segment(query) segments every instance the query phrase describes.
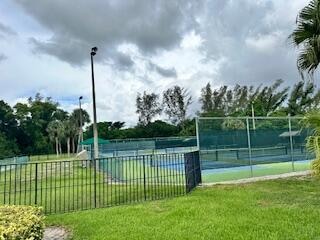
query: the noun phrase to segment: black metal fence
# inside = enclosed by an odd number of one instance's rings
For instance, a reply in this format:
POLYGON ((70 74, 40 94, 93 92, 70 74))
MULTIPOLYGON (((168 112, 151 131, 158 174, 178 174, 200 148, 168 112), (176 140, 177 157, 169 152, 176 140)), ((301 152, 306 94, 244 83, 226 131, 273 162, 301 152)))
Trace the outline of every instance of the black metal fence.
POLYGON ((20 164, 14 164, 0 165, 0 204, 35 205, 43 206, 46 213, 55 213, 111 206, 136 202, 166 198, 186 194, 201 182, 199 162, 199 152, 192 153, 181 154, 147 155, 131 157, 116 157, 91 160, 76 160, 45 162, 31 162, 20 164))

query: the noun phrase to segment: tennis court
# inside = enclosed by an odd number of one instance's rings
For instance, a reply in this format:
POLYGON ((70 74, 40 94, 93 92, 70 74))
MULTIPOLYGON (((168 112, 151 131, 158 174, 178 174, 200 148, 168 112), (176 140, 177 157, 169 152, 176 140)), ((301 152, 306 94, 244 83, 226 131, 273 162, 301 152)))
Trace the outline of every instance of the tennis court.
POLYGON ((259 117, 255 118, 244 117, 246 118, 201 118, 197 119, 197 136, 201 162, 202 176, 203 182, 213 182, 276 174, 285 173, 310 169, 310 163, 314 156, 307 151, 305 147, 306 138, 309 136, 309 130, 303 128, 300 118, 287 117, 279 118, 270 117, 266 118, 259 117))
POLYGON ((309 135, 309 129, 304 129, 301 123, 301 118, 293 117, 258 117, 254 118, 246 117, 230 118, 205 118, 199 117, 196 122, 197 137, 182 137, 151 139, 133 139, 115 140, 105 145, 100 146, 100 157, 107 158, 112 158, 113 164, 116 164, 115 172, 111 173, 112 176, 117 176, 118 181, 124 181, 132 175, 139 175, 141 171, 141 166, 131 166, 130 159, 137 158, 141 163, 144 155, 144 167, 147 172, 157 171, 161 173, 171 171, 175 174, 186 170, 183 162, 180 158, 170 159, 162 159, 162 156, 168 154, 179 154, 182 156, 186 153, 195 151, 199 151, 202 173, 204 182, 212 182, 276 174, 310 169, 310 163, 314 156, 307 151, 305 147, 306 139, 309 135), (117 157, 121 158, 121 165, 117 165, 117 157), (126 168, 133 169, 126 173, 126 168), (127 157, 129 160, 122 160, 127 157))

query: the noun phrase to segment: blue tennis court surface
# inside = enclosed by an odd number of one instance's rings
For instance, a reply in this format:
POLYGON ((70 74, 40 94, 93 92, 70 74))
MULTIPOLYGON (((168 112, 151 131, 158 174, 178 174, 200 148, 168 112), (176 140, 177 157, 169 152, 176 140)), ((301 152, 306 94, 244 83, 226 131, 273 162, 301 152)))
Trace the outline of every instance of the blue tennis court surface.
MULTIPOLYGON (((244 171, 251 171, 251 168, 248 164, 247 166, 233 167, 228 167, 212 169, 208 169, 202 170, 202 174, 205 175, 217 173, 226 173, 244 171)), ((252 169, 253 171, 258 170, 264 170, 269 168, 273 168, 277 166, 277 163, 268 164, 254 165, 253 164, 252 169)), ((311 162, 311 160, 302 160, 298 161, 294 161, 294 165, 309 165, 311 162)), ((287 162, 285 163, 291 164, 291 162, 287 162)))

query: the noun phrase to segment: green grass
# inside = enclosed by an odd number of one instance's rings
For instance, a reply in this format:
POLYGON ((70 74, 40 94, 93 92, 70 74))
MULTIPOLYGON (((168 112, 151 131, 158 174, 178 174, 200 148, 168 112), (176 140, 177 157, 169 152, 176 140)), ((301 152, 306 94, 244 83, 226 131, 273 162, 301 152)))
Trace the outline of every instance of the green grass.
MULTIPOLYGON (((96 207, 104 207, 147 200, 160 199, 170 196, 181 195, 185 193, 185 179, 184 174, 173 170, 160 170, 147 165, 144 170, 139 163, 127 162, 130 166, 124 165, 119 169, 114 162, 112 168, 116 168, 117 176, 123 175, 127 178, 115 179, 111 179, 107 172, 103 171, 97 171, 94 174, 94 168, 90 167, 88 161, 88 166, 84 167, 82 161, 57 161, 53 162, 43 162, 24 164, 16 168, 10 168, 10 166, 0 168, 0 204, 18 204, 43 206, 46 213, 67 212, 82 209, 90 209, 96 207)), ((107 161, 102 160, 99 167, 105 167, 107 161)))
POLYGON ((85 240, 112 239, 116 240, 139 239, 163 240, 172 239, 188 239, 192 240, 203 239, 228 239, 261 240, 266 239, 301 240, 320 239, 320 210, 319 205, 320 193, 319 188, 320 180, 309 177, 307 178, 268 181, 236 186, 226 186, 222 185, 209 188, 199 188, 187 196, 135 205, 93 210, 64 214, 48 216, 46 220, 47 225, 64 225, 72 231, 74 240, 85 240))
MULTIPOLYGON (((207 173, 202 175, 202 181, 205 183, 219 182, 224 181, 240 179, 247 178, 251 177, 251 172, 249 166, 248 169, 231 170, 224 172, 217 172, 207 173)), ((292 162, 281 162, 280 163, 276 163, 262 164, 254 165, 253 172, 252 176, 254 177, 272 175, 292 172, 292 162)), ((310 163, 305 163, 295 162, 294 167, 295 171, 302 171, 311 169, 310 163)))
POLYGON ((30 157, 30 161, 33 162, 51 161, 59 161, 75 159, 76 154, 71 154, 69 155, 65 153, 57 156, 56 154, 52 154, 38 155, 31 155, 30 157))

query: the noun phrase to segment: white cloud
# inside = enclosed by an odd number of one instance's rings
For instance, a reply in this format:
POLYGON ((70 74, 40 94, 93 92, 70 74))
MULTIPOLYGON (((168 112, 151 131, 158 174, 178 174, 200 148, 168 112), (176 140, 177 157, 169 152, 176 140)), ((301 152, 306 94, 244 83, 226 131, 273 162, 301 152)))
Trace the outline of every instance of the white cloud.
POLYGON ((259 34, 256 36, 246 38, 245 41, 246 45, 250 48, 252 48, 261 53, 266 54, 274 54, 274 52, 278 47, 282 45, 284 40, 286 37, 286 35, 278 31, 276 32, 272 32, 268 34, 263 35, 259 34))
POLYGON ((196 49, 198 48, 202 45, 203 41, 203 40, 200 35, 196 34, 195 31, 191 31, 191 32, 185 35, 181 42, 180 46, 184 49, 196 49))

